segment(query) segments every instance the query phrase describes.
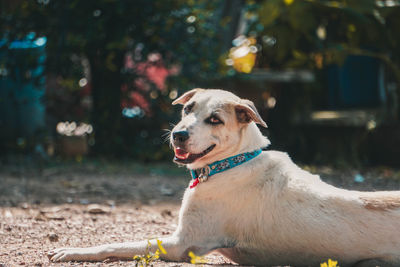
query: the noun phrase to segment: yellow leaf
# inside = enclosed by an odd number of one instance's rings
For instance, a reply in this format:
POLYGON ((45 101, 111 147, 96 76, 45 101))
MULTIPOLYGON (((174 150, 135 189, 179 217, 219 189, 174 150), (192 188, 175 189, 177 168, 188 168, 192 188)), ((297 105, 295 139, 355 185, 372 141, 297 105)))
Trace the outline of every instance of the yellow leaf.
POLYGON ((166 254, 167 254, 167 252, 163 246, 162 245, 162 241, 157 239, 157 243, 159 248, 161 252, 161 253, 166 254))
POLYGON ((353 24, 349 24, 348 26, 348 30, 351 32, 355 32, 356 30, 356 26, 353 24))
POLYGON ((193 264, 195 264, 195 260, 196 256, 192 251, 189 251, 188 256, 192 259, 189 261, 193 264))
POLYGON ((330 259, 328 259, 328 263, 325 262, 320 264, 320 267, 337 267, 338 262, 336 261, 334 261, 330 259))
POLYGON ((243 39, 239 46, 231 48, 229 54, 229 61, 232 62, 228 65, 233 65, 233 67, 236 71, 246 73, 250 73, 255 65, 257 49, 256 44, 256 39, 251 37, 243 39))
POLYGON ((233 59, 233 66, 238 72, 249 73, 251 72, 255 64, 256 56, 256 55, 252 53, 248 53, 248 54, 242 57, 236 58, 233 59))
POLYGON ((285 4, 289 6, 290 5, 295 1, 293 0, 283 0, 285 4))
POLYGON ((340 8, 344 6, 339 2, 337 1, 331 1, 330 3, 329 1, 327 5, 335 8, 340 8))
POLYGON ((336 267, 338 262, 336 261, 334 261, 330 259, 328 261, 328 266, 331 267, 336 267))
POLYGON ((204 257, 199 256, 195 255, 191 250, 190 252, 189 250, 188 255, 191 259, 190 262, 193 264, 200 264, 198 263, 202 264, 206 263, 206 259, 205 261, 204 257))

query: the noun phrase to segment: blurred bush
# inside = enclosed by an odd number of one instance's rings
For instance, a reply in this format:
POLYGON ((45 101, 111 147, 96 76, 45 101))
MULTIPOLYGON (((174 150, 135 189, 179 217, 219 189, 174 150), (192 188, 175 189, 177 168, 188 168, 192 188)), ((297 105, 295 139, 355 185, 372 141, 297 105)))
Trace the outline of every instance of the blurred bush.
POLYGON ((389 89, 385 92, 388 99, 386 105, 392 119, 398 120, 400 113, 399 104, 400 72, 400 52, 398 48, 400 37, 400 2, 396 0, 274 0, 262 1, 247 1, 244 9, 246 30, 244 32, 252 38, 256 38, 259 44, 259 52, 255 68, 271 69, 275 70, 291 68, 300 69, 313 69, 319 76, 328 67, 335 65, 343 65, 349 57, 368 58, 383 63, 385 71, 385 83, 389 89), (391 86, 392 82, 396 86, 391 86))
POLYGON ((230 19, 224 15, 226 3, 222 1, 192 1, 186 0, 164 1, 92 0, 86 1, 19 0, 15 1, 1 1, 0 26, 1 39, 10 41, 20 39, 30 32, 35 32, 37 36, 46 36, 48 40, 47 55, 47 67, 48 83, 46 103, 51 132, 55 132, 55 125, 60 121, 74 121, 92 123, 94 131, 93 153, 98 154, 120 156, 135 156, 148 160, 165 158, 168 150, 162 139, 163 129, 171 127, 166 123, 172 120, 177 112, 170 107, 170 101, 182 92, 219 76, 218 64, 225 35, 221 34, 228 28, 230 19))
MULTIPOLYGON (((7 43, 23 39, 31 32, 48 39, 46 69, 47 78, 46 99, 48 135, 56 135, 56 126, 59 121, 84 122, 93 125, 94 132, 90 136, 91 153, 98 155, 123 156, 133 156, 145 160, 157 160, 170 158, 168 145, 163 140, 164 129, 172 128, 169 123, 178 121, 178 111, 170 105, 171 100, 183 92, 194 87, 210 87, 218 84, 228 90, 240 85, 239 94, 259 101, 266 109, 282 111, 275 119, 278 126, 287 123, 305 109, 320 108, 326 84, 322 83, 320 77, 327 66, 334 64, 342 64, 349 55, 373 57, 386 65, 385 79, 398 86, 387 87, 387 110, 395 110, 390 119, 397 120, 399 115, 400 61, 400 51, 398 47, 400 36, 400 3, 396 0, 283 0, 246 1, 178 0, 153 1, 147 0, 34 0, 0 0, 0 39, 7 43), (286 86, 286 99, 271 91, 266 90, 266 81, 256 90, 243 80, 237 79, 242 72, 251 77, 253 70, 311 69, 316 73, 317 83, 305 85, 295 82, 286 86), (236 38, 231 45, 232 40, 240 34, 246 37, 236 38)), ((9 62, 0 56, 0 69, 12 69, 9 62)), ((295 132, 286 127, 282 133, 295 132)), ((297 139, 292 134, 287 138, 297 139)))

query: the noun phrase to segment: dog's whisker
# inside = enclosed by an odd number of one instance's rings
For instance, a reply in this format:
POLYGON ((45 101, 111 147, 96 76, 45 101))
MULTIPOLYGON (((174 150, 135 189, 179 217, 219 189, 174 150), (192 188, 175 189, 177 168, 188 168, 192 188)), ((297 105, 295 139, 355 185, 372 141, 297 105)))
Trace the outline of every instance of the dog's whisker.
POLYGON ((170 135, 172 131, 168 129, 164 129, 162 130, 166 132, 161 135, 162 137, 169 136, 170 135))
POLYGON ((173 130, 167 129, 161 129, 166 132, 161 135, 161 136, 163 140, 164 144, 165 142, 169 142, 172 131, 173 130))
POLYGON ((163 138, 163 142, 165 143, 170 141, 170 135, 167 136, 163 138))
POLYGON ((167 132, 173 131, 171 129, 165 128, 160 130, 167 132))

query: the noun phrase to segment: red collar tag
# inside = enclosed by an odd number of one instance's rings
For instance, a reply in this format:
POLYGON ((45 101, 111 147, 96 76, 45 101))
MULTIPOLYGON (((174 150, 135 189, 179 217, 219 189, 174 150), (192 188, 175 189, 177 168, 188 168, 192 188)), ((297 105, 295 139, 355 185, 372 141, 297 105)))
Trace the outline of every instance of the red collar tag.
POLYGON ((192 184, 190 185, 190 189, 191 189, 198 185, 199 183, 199 179, 197 178, 195 179, 194 179, 192 184))

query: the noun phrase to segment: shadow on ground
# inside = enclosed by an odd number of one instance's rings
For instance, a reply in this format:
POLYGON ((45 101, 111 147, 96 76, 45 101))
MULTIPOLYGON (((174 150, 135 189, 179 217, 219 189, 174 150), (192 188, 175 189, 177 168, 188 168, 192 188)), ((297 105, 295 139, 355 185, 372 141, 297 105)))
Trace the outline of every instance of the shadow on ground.
POLYGON ((23 204, 50 204, 73 203, 81 204, 98 203, 118 204, 139 202, 143 204, 154 204, 160 202, 173 202, 178 203, 189 180, 186 169, 178 167, 172 163, 142 164, 125 161, 113 161, 92 160, 81 163, 70 161, 56 161, 40 166, 33 164, 22 164, 16 163, 0 166, 0 177, 2 185, 0 189, 0 206, 17 206, 23 204))

